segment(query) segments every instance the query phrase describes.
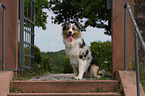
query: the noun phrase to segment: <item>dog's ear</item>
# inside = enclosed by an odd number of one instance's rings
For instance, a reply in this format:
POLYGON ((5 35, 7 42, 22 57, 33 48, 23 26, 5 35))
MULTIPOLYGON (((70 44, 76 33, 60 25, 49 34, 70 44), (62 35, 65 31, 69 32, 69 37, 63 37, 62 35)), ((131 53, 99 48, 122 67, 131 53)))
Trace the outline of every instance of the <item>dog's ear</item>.
POLYGON ((73 22, 79 29, 81 31, 85 31, 85 29, 82 24, 81 24, 78 22, 73 22))
POLYGON ((63 31, 66 30, 70 23, 71 22, 66 22, 60 26, 62 26, 62 29, 63 31))
POLYGON ((76 25, 80 30, 81 31, 85 30, 84 29, 82 25, 79 23, 77 22, 75 23, 76 25))

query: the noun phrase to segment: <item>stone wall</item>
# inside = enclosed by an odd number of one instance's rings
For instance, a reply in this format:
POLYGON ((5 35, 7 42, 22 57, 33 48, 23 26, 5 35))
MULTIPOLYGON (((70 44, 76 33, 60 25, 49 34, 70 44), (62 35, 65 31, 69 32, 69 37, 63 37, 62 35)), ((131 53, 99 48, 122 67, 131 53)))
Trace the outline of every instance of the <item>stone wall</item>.
MULTIPOLYGON (((145 0, 136 0, 135 7, 135 18, 137 23, 142 36, 145 42, 145 0)), ((140 46, 139 49, 140 58, 144 59, 145 59, 145 58, 144 58, 145 54, 142 49, 143 48, 140 48, 141 47, 140 44, 138 45, 140 46)))
MULTIPOLYGON (((136 4, 135 2, 135 18, 137 22, 139 29, 144 40, 145 43, 145 0, 135 0, 136 4)), ((139 42, 139 52, 140 66, 139 64, 140 68, 140 80, 145 91, 145 53, 141 47, 141 45, 139 42)))

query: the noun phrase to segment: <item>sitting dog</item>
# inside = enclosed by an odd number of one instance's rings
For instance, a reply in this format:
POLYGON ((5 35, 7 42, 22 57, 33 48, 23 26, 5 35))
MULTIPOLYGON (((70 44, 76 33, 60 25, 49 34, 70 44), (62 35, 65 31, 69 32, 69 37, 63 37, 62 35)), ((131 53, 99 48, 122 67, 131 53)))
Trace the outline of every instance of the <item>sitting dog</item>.
POLYGON ((83 78, 84 73, 86 73, 85 76, 87 76, 88 78, 88 76, 92 78, 93 77, 99 77, 97 78, 101 77, 98 75, 99 67, 95 61, 91 53, 91 51, 89 47, 89 46, 85 45, 87 44, 85 43, 83 37, 82 39, 81 27, 78 23, 66 22, 67 23, 63 24, 62 33, 63 37, 63 41, 65 45, 65 49, 66 55, 67 56, 70 58, 70 63, 71 63, 73 68, 74 74, 75 79, 80 80, 83 78))

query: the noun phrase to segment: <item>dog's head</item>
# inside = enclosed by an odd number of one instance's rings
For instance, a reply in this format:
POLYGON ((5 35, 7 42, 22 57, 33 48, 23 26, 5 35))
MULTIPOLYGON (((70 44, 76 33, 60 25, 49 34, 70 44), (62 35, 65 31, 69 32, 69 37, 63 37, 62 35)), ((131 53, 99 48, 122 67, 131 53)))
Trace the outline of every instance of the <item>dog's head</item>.
POLYGON ((75 39, 76 39, 80 37, 81 35, 81 26, 77 23, 73 23, 67 22, 62 25, 63 26, 62 30, 62 34, 64 39, 68 39, 69 42, 72 42, 74 38, 75 39))

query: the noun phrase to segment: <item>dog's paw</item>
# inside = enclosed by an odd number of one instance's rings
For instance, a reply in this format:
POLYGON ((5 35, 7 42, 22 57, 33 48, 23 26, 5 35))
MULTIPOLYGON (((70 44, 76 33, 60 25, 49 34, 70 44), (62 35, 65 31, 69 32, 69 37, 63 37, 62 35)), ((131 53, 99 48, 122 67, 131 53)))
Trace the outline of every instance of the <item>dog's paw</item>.
POLYGON ((82 80, 82 77, 75 77, 76 80, 82 80))
POLYGON ((77 76, 72 76, 71 79, 75 79, 76 77, 77 76))
POLYGON ((95 76, 99 79, 102 77, 99 75, 95 76))

